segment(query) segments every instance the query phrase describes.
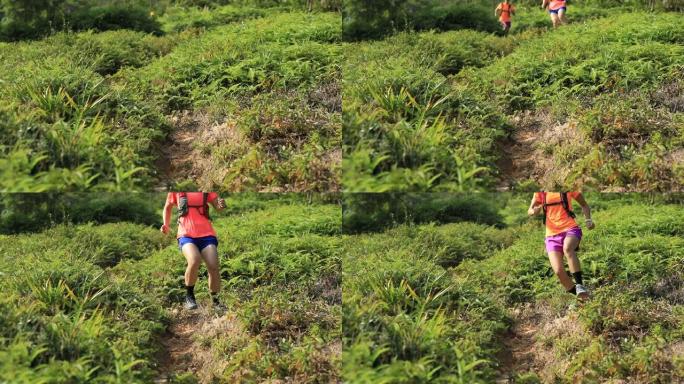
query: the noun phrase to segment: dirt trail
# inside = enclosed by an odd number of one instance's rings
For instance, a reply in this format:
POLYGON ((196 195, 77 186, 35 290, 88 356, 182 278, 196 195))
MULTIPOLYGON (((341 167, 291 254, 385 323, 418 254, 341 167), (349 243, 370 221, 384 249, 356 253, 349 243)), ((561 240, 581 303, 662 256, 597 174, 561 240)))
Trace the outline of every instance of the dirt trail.
POLYGON ((591 336, 578 320, 576 311, 571 306, 560 312, 548 303, 528 303, 512 310, 513 324, 503 341, 504 347, 502 352, 497 356, 500 363, 499 370, 499 376, 496 381, 498 384, 514 383, 517 374, 534 373, 543 382, 555 382, 559 374, 566 371, 571 361, 571 356, 557 356, 553 347, 555 340, 574 340, 570 343, 579 343, 576 348, 582 348, 591 340, 591 336))
POLYGON ((516 374, 535 371, 536 345, 536 337, 539 331, 539 314, 531 312, 529 307, 524 309, 515 311, 514 323, 509 332, 503 341, 504 349, 499 356, 500 364, 500 375, 496 383, 513 383, 515 378, 516 374))
POLYGON ((497 165, 501 173, 501 178, 498 187, 499 190, 509 190, 518 181, 529 179, 532 175, 535 163, 535 144, 538 139, 537 132, 530 130, 517 130, 508 141, 502 144, 501 149, 502 155, 497 165))
MULTIPOLYGON (((155 383, 169 383, 176 374, 190 371, 194 372, 196 367, 196 362, 193 361, 194 335, 200 322, 201 315, 199 312, 189 313, 186 312, 173 321, 171 325, 167 328, 167 332, 160 341, 164 348, 160 358, 159 370, 161 374, 155 383)), ((174 315, 179 314, 181 311, 175 311, 174 315)))
POLYGON ((537 183, 548 186, 566 182, 572 168, 572 163, 567 159, 558 162, 556 151, 562 147, 564 152, 580 153, 582 149, 588 146, 586 139, 579 130, 575 121, 558 122, 549 111, 525 111, 514 116, 510 119, 514 130, 508 139, 500 144, 499 149, 502 155, 497 162, 497 166, 500 172, 497 190, 511 190, 519 182, 533 180, 537 183))
POLYGON ((169 118, 173 129, 159 150, 159 158, 154 162, 160 179, 159 189, 167 189, 176 183, 191 180, 202 188, 211 189, 213 185, 222 181, 226 174, 226 165, 219 162, 212 155, 210 148, 217 146, 242 148, 243 152, 248 147, 246 140, 239 132, 233 123, 227 120, 218 121, 202 111, 183 111, 169 118))
POLYGON ((177 308, 171 309, 172 323, 160 340, 163 349, 158 357, 159 365, 159 376, 154 383, 171 383, 176 375, 190 373, 201 383, 210 383, 216 376, 221 374, 227 362, 226 358, 217 357, 210 349, 209 345, 202 342, 203 338, 214 339, 218 337, 229 337, 237 343, 247 337, 242 325, 233 313, 229 312, 225 314, 215 313, 210 306, 205 307, 201 306, 197 311, 188 311, 177 308))
POLYGON ((177 129, 169 135, 168 140, 161 149, 160 157, 156 161, 155 165, 164 184, 173 183, 174 181, 183 180, 190 170, 191 161, 193 150, 193 138, 196 132, 192 130, 177 129))

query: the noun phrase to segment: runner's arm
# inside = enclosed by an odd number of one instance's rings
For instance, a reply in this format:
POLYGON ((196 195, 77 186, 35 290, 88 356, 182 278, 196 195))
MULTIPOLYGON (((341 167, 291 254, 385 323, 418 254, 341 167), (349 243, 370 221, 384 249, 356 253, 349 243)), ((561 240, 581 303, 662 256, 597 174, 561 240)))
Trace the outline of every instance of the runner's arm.
POLYGON ((219 197, 218 197, 209 203, 218 211, 221 211, 226 208, 225 200, 219 197))
POLYGON ((541 204, 537 204, 536 197, 537 196, 533 196, 530 206, 528 210, 528 215, 531 216, 539 214, 541 210, 541 204))
POLYGON ((577 202, 581 205, 582 211, 585 218, 585 222, 587 223, 587 227, 591 230, 594 226, 593 221, 591 215, 591 210, 587 202, 584 197, 581 193, 579 193, 576 198, 577 202))
POLYGON ((163 224, 161 228, 161 231, 166 234, 169 230, 170 226, 171 216, 173 205, 171 204, 167 201, 165 204, 163 211, 163 224))

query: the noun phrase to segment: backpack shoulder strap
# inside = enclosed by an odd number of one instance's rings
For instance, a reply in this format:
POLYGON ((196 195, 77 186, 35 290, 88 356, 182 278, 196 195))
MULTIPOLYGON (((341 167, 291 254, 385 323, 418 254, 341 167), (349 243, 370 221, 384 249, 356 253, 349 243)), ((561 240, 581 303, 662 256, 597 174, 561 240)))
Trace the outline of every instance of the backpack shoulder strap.
POLYGON ((547 206, 546 193, 545 191, 541 191, 540 194, 542 200, 543 220, 543 221, 544 226, 546 222, 547 210, 547 206))
POLYGON ((209 218, 208 196, 210 194, 207 192, 203 192, 203 201, 202 205, 203 215, 208 218, 209 218))
POLYGON ((566 212, 570 217, 575 218, 575 214, 574 213, 570 208, 569 200, 568 199, 567 192, 561 192, 561 202, 563 207, 566 212))

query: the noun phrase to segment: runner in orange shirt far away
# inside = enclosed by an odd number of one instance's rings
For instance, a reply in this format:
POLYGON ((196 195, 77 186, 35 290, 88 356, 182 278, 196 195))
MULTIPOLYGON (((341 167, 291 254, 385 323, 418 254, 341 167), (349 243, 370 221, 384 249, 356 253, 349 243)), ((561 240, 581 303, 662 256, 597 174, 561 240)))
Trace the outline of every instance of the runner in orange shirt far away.
POLYGON ((495 10, 495 16, 498 16, 503 29, 504 33, 508 33, 511 27, 511 16, 515 14, 515 7, 509 0, 505 0, 499 4, 495 10))
POLYGON ((219 197, 217 193, 197 192, 170 192, 167 197, 163 212, 163 224, 160 230, 165 234, 169 233, 172 208, 176 206, 179 212, 177 236, 179 247, 187 262, 185 274, 186 296, 184 305, 186 309, 193 310, 197 308, 194 292, 194 287, 198 277, 199 268, 203 259, 207 267, 209 287, 214 308, 223 308, 218 297, 221 282, 219 270, 219 262, 217 249, 218 243, 215 231, 211 223, 209 215, 209 204, 219 211, 226 207, 224 200, 219 197))
POLYGON ((589 298, 589 292, 583 284, 581 266, 576 253, 582 236, 581 229, 575 220, 575 215, 572 209, 572 200, 577 201, 581 206, 587 228, 591 230, 595 227, 591 217, 591 209, 580 192, 536 192, 533 197, 527 215, 543 214, 546 231, 545 244, 551 266, 554 272, 567 292, 576 295, 581 301, 589 298), (565 270, 563 260, 564 254, 567 259, 569 268, 574 279, 574 284, 565 270))

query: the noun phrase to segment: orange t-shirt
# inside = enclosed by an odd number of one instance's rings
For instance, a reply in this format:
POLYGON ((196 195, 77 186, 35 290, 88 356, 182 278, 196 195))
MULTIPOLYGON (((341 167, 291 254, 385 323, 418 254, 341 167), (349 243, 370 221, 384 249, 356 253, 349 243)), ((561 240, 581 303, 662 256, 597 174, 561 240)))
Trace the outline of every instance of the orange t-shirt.
POLYGON ((515 7, 510 3, 507 4, 502 2, 498 5, 496 9, 501 11, 499 19, 502 22, 510 22, 511 20, 511 13, 515 11, 515 7))
MULTIPOLYGON (((185 217, 179 217, 178 226, 177 238, 186 237, 196 238, 210 236, 217 236, 210 221, 201 213, 200 208, 203 202, 203 192, 186 192, 189 206, 188 213, 185 217)), ((176 192, 171 192, 167 194, 167 203, 177 206, 180 198, 180 193, 176 192)), ((218 198, 218 194, 214 192, 208 193, 207 202, 212 202, 218 198)))
MULTIPOLYGON (((561 204, 547 206, 546 227, 546 236, 552 236, 566 231, 578 226, 577 222, 567 213, 561 204)), ((561 203, 561 194, 558 192, 546 192, 546 204, 561 203)), ((577 199, 581 192, 574 191, 576 192, 567 192, 567 196, 569 208, 572 212, 572 201, 577 199)), ((541 194, 538 192, 534 194, 535 203, 542 204, 543 200, 541 194)))

